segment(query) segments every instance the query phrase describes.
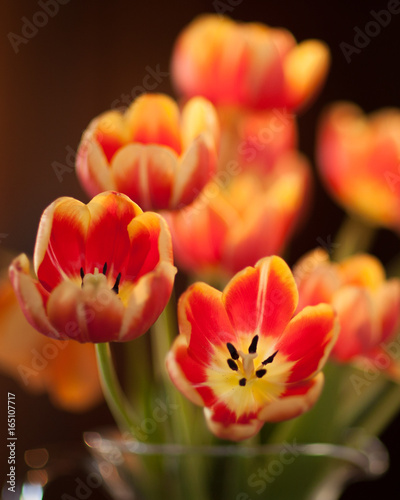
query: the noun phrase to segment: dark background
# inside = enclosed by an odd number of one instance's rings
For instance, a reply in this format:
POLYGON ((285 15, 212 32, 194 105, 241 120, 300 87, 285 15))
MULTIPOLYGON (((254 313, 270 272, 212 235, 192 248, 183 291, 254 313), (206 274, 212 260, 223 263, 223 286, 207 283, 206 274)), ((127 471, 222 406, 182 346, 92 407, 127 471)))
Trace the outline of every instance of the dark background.
MULTIPOLYGON (((193 0, 189 2, 168 1, 160 2, 72 0, 59 7, 59 12, 15 53, 7 35, 12 32, 20 36, 24 17, 31 21, 36 13, 42 9, 37 1, 3 1, 0 5, 0 221, 1 248, 32 254, 38 222, 43 209, 57 197, 67 195, 87 201, 87 197, 80 187, 73 172, 65 173, 61 183, 52 168, 54 161, 66 165, 68 151, 76 151, 82 132, 93 117, 108 109, 124 95, 129 97, 136 86, 141 85, 147 66, 167 71, 173 43, 179 31, 199 13, 214 11, 212 1, 193 0)), ((332 52, 332 66, 328 80, 318 100, 299 118, 300 148, 313 161, 316 123, 323 107, 330 102, 343 99, 355 101, 367 112, 386 106, 399 106, 400 72, 399 68, 400 14, 392 16, 390 23, 348 63, 339 45, 343 42, 353 44, 356 26, 362 29, 372 19, 370 11, 387 8, 387 1, 288 2, 244 0, 229 13, 234 19, 260 22, 289 29, 299 41, 309 38, 320 38, 328 43, 332 52)), ((21 458, 25 449, 60 442, 80 443, 82 431, 113 422, 104 404, 86 415, 71 415, 55 410, 45 396, 37 398, 25 393, 12 381, 2 376, 0 380, 1 429, 5 429, 5 404, 7 391, 17 393, 18 427, 18 453, 21 458)), ((317 179, 317 192, 309 222, 293 242, 290 256, 291 264, 305 251, 317 246, 317 238, 325 239, 334 235, 343 217, 343 213, 324 192, 317 179)), ((397 489, 397 469, 400 463, 400 418, 381 436, 391 452, 392 468, 385 478, 376 482, 351 487, 343 499, 374 498, 391 488, 397 489)), ((398 238, 388 231, 381 230, 373 250, 385 263, 398 253, 398 238)), ((167 76, 156 89, 161 92, 173 93, 167 76)), ((3 473, 4 459, 0 465, 3 473)))

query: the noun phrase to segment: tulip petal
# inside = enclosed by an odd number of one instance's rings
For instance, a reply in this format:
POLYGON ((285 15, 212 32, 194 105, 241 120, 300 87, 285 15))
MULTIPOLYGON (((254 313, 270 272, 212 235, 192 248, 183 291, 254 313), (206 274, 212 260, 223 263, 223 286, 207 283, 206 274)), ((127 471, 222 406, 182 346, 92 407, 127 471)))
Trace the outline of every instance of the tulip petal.
POLYGON ((130 141, 145 144, 157 144, 169 147, 179 155, 181 151, 181 146, 179 122, 179 112, 178 107, 174 100, 168 96, 161 94, 144 94, 134 101, 126 113, 125 118, 129 133, 130 141))
POLYGON ((227 342, 234 342, 236 337, 228 318, 221 299, 222 295, 219 291, 204 283, 195 283, 181 296, 178 306, 178 312, 179 326, 181 334, 186 336, 188 343, 191 356, 200 363, 208 364, 214 352, 214 346, 218 346, 227 342))
POLYGON ((180 163, 175 175, 176 176, 170 204, 170 208, 177 207, 189 204, 196 198, 198 194, 211 179, 215 173, 217 164, 217 160, 214 143, 209 133, 203 133, 191 142, 192 143, 182 156, 180 163))
POLYGON ((298 297, 294 280, 290 270, 287 265, 281 258, 274 256, 260 260, 254 268, 249 267, 235 275, 225 289, 223 295, 223 300, 230 320, 235 331, 244 333, 249 331, 253 335, 257 333, 266 336, 277 339, 282 333, 293 314, 297 305, 298 297))
POLYGON ((63 338, 51 324, 47 317, 45 307, 49 294, 36 280, 33 280, 29 273, 29 260, 25 254, 20 254, 11 264, 9 270, 9 275, 20 306, 28 322, 37 330, 47 336, 53 338, 58 339, 63 338))
POLYGON ((314 376, 321 368, 325 363, 337 338, 338 332, 338 325, 333 308, 327 304, 320 304, 316 306, 307 306, 290 321, 284 332, 274 347, 279 353, 279 355, 284 355, 287 361, 292 361, 294 364, 291 369, 291 373, 286 382, 287 384, 300 382, 314 376))
POLYGON ((172 381, 179 390, 191 401, 199 406, 203 406, 207 403, 213 403, 215 398, 210 388, 204 385, 206 377, 205 367, 190 356, 188 352, 187 338, 183 335, 178 335, 173 344, 166 358, 166 367, 169 375, 172 381))
POLYGON ((378 314, 370 294, 367 289, 351 286, 345 286, 338 290, 334 295, 332 299, 332 304, 339 317, 341 327, 339 337, 333 350, 333 354, 339 361, 347 361, 353 357, 368 352, 379 339, 380 328, 378 314))
POLYGON ((226 424, 214 419, 215 416, 212 410, 208 408, 204 408, 204 412, 207 424, 211 432, 221 439, 227 439, 235 441, 241 441, 250 438, 258 433, 264 424, 265 423, 257 419, 252 419, 245 423, 234 423, 226 424))
POLYGON ((361 254, 352 256, 342 261, 339 265, 339 272, 343 283, 349 285, 364 287, 374 290, 378 288, 385 280, 385 271, 383 266, 377 258, 371 255, 365 254, 361 254))
POLYGON ((293 48, 284 61, 284 70, 286 82, 287 94, 287 103, 290 108, 298 108, 305 105, 319 90, 324 82, 330 65, 330 54, 328 46, 322 42, 317 40, 306 40, 293 48))
POLYGON ((85 242, 90 220, 90 215, 87 206, 73 198, 63 197, 53 202, 43 213, 40 222, 34 252, 34 265, 35 271, 42 285, 49 291, 66 279, 79 279, 79 272, 81 267, 85 267, 85 242))
POLYGON ((177 269, 169 262, 161 261, 153 271, 146 274, 140 278, 132 289, 129 299, 126 305, 126 309, 119 335, 118 341, 129 341, 145 333, 152 326, 166 306, 171 295, 175 276, 177 269))
POLYGON ((155 145, 130 144, 120 149, 120 150, 114 157, 111 168, 117 189, 125 193, 145 210, 170 208, 170 200, 175 173, 177 169, 178 158, 175 152, 163 146, 155 145))
POLYGON ((318 399, 322 390, 324 381, 324 375, 320 372, 316 377, 296 385, 288 387, 279 399, 264 407, 259 413, 258 418, 264 422, 278 422, 299 416, 312 408, 318 399))
POLYGON ((86 245, 86 264, 83 268, 84 273, 94 273, 96 268, 101 272, 106 262, 107 264, 107 277, 109 277, 110 287, 112 287, 119 273, 124 275, 126 267, 126 263, 131 245, 128 230, 128 226, 131 220, 142 213, 141 209, 126 196, 120 193, 110 192, 106 192, 98 195, 91 200, 87 206, 90 213, 90 224, 88 230, 86 245))

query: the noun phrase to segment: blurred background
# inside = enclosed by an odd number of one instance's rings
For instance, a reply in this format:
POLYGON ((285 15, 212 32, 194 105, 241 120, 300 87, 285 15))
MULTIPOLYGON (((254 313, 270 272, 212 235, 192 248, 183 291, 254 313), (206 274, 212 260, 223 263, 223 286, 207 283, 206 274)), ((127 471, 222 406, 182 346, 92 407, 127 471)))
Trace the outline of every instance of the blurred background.
MULTIPOLYGON (((126 105, 140 92, 144 77, 152 71, 160 75, 156 91, 174 95, 168 74, 171 50, 177 34, 198 14, 215 11, 213 0, 125 2, 121 1, 65 0, 53 17, 44 18, 36 14, 44 9, 37 0, 16 2, 4 1, 0 3, 0 139, 1 156, 0 177, 0 251, 25 252, 32 255, 38 222, 43 209, 56 198, 65 195, 88 201, 76 178, 72 162, 82 133, 92 118, 108 109, 126 105), (26 28, 33 19, 42 26, 34 29, 26 28)), ((332 52, 332 66, 326 85, 315 103, 299 117, 299 148, 314 162, 315 131, 321 111, 328 103, 339 100, 353 100, 367 112, 386 106, 400 106, 400 73, 397 55, 400 39, 400 14, 392 15, 390 21, 365 47, 350 55, 351 61, 346 60, 341 43, 354 45, 355 27, 362 29, 372 19, 371 10, 380 11, 391 1, 327 2, 312 0, 304 2, 243 0, 225 13, 238 20, 260 22, 289 29, 299 41, 309 38, 318 38, 327 42, 332 52)), ((81 445, 83 431, 112 424, 112 419, 105 405, 101 403, 88 412, 73 414, 56 409, 45 395, 33 396, 10 378, 0 375, 1 436, 6 435, 6 392, 15 392, 17 405, 17 456, 20 462, 26 449, 53 446, 63 449, 81 445)), ((289 257, 291 265, 306 251, 317 246, 319 237, 326 241, 334 235, 343 217, 343 211, 333 203, 316 178, 316 195, 308 223, 293 241, 289 257)), ((391 454, 392 466, 386 477, 376 482, 351 486, 342 499, 372 498, 397 483, 396 470, 400 462, 400 417, 381 436, 391 454)), ((386 263, 398 253, 399 238, 387 230, 380 230, 373 251, 386 263)), ((1 482, 6 472, 5 440, 1 440, 1 482)))

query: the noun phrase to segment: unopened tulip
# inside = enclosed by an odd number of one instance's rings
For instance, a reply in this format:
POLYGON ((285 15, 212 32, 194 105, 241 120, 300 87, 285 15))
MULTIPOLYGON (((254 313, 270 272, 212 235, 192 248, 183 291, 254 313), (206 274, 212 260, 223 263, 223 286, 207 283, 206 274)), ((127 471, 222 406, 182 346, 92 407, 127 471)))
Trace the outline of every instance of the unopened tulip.
POLYGON ((307 40, 298 44, 291 33, 281 28, 274 28, 258 23, 239 23, 225 17, 216 15, 204 15, 199 17, 186 27, 178 38, 174 49, 172 63, 172 76, 178 91, 187 97, 202 95, 217 105, 237 106, 254 109, 286 108, 297 109, 303 106, 314 97, 324 81, 329 67, 330 59, 329 50, 323 42, 315 40, 307 40))

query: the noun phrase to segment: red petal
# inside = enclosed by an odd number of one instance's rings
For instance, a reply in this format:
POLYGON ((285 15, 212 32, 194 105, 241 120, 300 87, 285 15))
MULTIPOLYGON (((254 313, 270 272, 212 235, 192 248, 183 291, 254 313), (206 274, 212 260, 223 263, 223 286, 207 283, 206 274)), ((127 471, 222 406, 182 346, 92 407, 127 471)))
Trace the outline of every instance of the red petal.
POLYGON ((128 227, 128 231, 131 242, 131 248, 126 269, 126 279, 132 281, 136 281, 145 274, 155 269, 160 260, 172 263, 173 262, 171 237, 166 222, 157 214, 150 212, 146 212, 133 219, 128 227))
POLYGON ((101 272, 105 263, 107 263, 107 277, 110 277, 111 288, 112 287, 119 273, 122 273, 121 283, 123 282, 125 274, 125 269, 131 246, 131 243, 128 230, 128 226, 134 218, 142 213, 141 209, 126 196, 122 194, 113 192, 107 192, 99 195, 92 199, 87 206, 90 213, 90 223, 88 231, 86 247, 86 263, 84 267, 84 273, 93 273, 96 267, 101 272))
POLYGON ((296 417, 311 409, 318 399, 320 395, 323 386, 324 378, 323 374, 319 373, 316 377, 303 383, 288 387, 279 399, 269 404, 258 414, 258 419, 268 422, 278 422, 296 417))
POLYGON ((340 332, 339 337, 333 349, 333 354, 339 361, 347 361, 355 356, 365 354, 381 340, 381 327, 377 309, 370 293, 367 289, 351 286, 345 286, 336 292, 333 297, 332 304, 336 312, 340 321, 340 332))
POLYGON ((125 193, 145 210, 170 208, 170 202, 175 173, 178 160, 175 152, 166 147, 157 145, 152 145, 130 144, 121 149, 115 156, 111 166, 117 189, 125 193))
POLYGON ((241 441, 250 438, 258 433, 264 424, 265 423, 257 419, 250 420, 243 423, 229 422, 223 422, 216 420, 213 411, 206 407, 204 410, 207 424, 211 432, 221 439, 228 439, 234 441, 241 441))
POLYGON ((29 273, 29 262, 25 254, 20 254, 11 264, 9 270, 9 275, 11 283, 13 287, 20 306, 28 322, 38 331, 49 337, 57 339, 62 337, 51 324, 47 316, 45 306, 50 294, 35 280, 33 280, 29 273))
POLYGON ((64 279, 79 277, 80 268, 85 266, 85 242, 90 219, 89 211, 85 205, 75 199, 63 196, 51 204, 44 212, 41 218, 38 231, 34 253, 34 267, 40 282, 49 292, 64 279))
POLYGON ((167 369, 172 381, 179 390, 192 402, 200 406, 214 403, 215 397, 212 391, 209 387, 201 385, 206 381, 206 375, 204 366, 196 361, 193 357, 189 356, 188 351, 187 340, 184 335, 178 335, 173 344, 170 351, 167 356, 166 363, 167 369))
POLYGON ((268 336, 277 337, 283 332, 292 316, 296 307, 298 298, 297 291, 293 277, 287 265, 281 258, 275 256, 261 259, 254 268, 248 267, 236 275, 229 283, 223 292, 223 300, 230 320, 235 331, 252 334, 257 333, 268 336))
MULTIPOLYGON (((128 341, 145 333, 152 326, 166 306, 170 297, 172 291, 176 269, 170 262, 161 261, 153 271, 143 275, 138 282, 133 285, 130 290, 126 290, 127 295, 126 304, 126 309, 118 341, 128 341)), ((121 289, 120 294, 122 299, 123 290, 121 289)))
POLYGON ((338 332, 338 324, 332 306, 325 304, 320 304, 316 306, 309 306, 304 309, 292 319, 281 337, 274 347, 281 354, 286 355, 286 360, 295 362, 290 376, 286 383, 291 383, 303 381, 311 377, 322 368, 336 340, 338 332))
POLYGON ((190 355, 200 363, 207 364, 214 351, 214 345, 219 345, 229 341, 234 342, 236 337, 222 303, 222 293, 208 285, 204 283, 195 283, 181 296, 178 306, 178 315, 180 332, 188 338, 190 355))

